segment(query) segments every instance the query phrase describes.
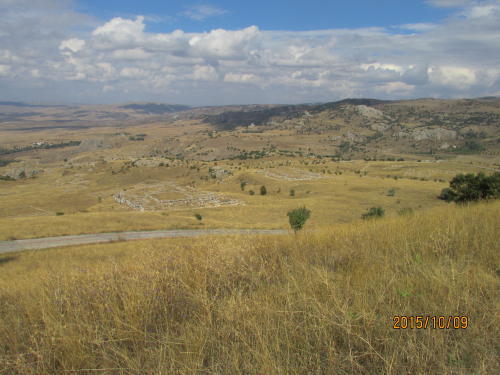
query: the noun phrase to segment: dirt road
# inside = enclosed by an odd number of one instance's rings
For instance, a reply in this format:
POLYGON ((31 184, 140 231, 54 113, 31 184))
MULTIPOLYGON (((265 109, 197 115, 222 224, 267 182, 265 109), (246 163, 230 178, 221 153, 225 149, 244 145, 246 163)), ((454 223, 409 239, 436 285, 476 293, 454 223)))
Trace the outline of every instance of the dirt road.
POLYGON ((200 229, 198 230, 170 230, 130 232, 103 233, 40 238, 8 241, 0 241, 0 254, 25 250, 35 250, 66 246, 129 240, 176 237, 192 237, 206 235, 258 235, 281 234, 289 233, 285 230, 267 230, 245 229, 200 229))

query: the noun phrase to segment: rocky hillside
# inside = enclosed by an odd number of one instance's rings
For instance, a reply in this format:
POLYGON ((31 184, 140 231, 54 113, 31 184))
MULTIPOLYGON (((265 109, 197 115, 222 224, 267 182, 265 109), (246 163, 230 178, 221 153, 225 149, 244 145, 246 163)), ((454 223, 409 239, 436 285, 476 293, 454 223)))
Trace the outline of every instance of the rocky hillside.
POLYGON ((183 106, 151 103, 104 106, 89 106, 33 107, 10 103, 0 104, 0 160, 18 159, 32 154, 39 161, 61 160, 79 155, 92 159, 101 158, 109 159, 121 155, 137 157, 160 157, 205 160, 228 159, 258 159, 272 155, 332 157, 338 160, 359 159, 398 159, 413 155, 415 159, 428 159, 427 155, 438 157, 461 154, 499 155, 500 137, 500 98, 480 98, 453 100, 424 99, 401 101, 383 101, 372 99, 350 99, 322 104, 225 106, 191 108, 183 106), (57 150, 48 151, 57 146, 57 150))
POLYGON ((366 152, 375 149, 391 149, 402 152, 454 152, 465 153, 489 151, 494 152, 498 149, 500 124, 500 98, 481 98, 479 99, 447 100, 426 99, 406 101, 382 101, 370 99, 350 99, 325 104, 311 105, 280 106, 268 109, 249 111, 231 111, 205 116, 205 121, 219 131, 245 128, 249 131, 262 133, 274 130, 287 130, 299 135, 321 135, 321 141, 337 147, 339 154, 366 152))

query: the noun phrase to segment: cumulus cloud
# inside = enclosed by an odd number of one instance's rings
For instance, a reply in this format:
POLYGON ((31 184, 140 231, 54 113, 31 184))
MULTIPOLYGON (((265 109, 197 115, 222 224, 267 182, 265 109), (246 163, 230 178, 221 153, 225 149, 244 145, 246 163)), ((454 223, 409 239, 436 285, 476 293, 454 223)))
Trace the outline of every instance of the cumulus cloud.
POLYGON ((84 48, 85 44, 85 41, 80 39, 72 38, 67 40, 62 41, 59 47, 60 51, 68 50, 72 52, 77 52, 84 48))
POLYGON ((134 20, 124 19, 120 17, 114 18, 103 25, 97 28, 92 32, 92 36, 99 42, 110 49, 118 47, 126 47, 140 44, 143 38, 145 26, 143 16, 139 16, 134 20))
POLYGON ((191 36, 188 43, 192 53, 199 56, 221 58, 232 58, 236 59, 245 58, 248 53, 248 48, 252 42, 259 36, 259 30, 255 25, 241 30, 231 31, 221 29, 217 29, 210 32, 191 36))
POLYGON ((0 93, 2 99, 30 100, 37 97, 71 101, 115 101, 150 100, 180 102, 191 104, 219 104, 253 102, 305 102, 334 100, 347 97, 397 98, 433 96, 451 97, 491 95, 500 91, 500 46, 500 5, 498 1, 468 1, 434 0, 432 5, 461 7, 450 18, 438 24, 413 24, 387 28, 367 28, 300 31, 268 31, 252 26, 236 30, 216 29, 201 33, 190 33, 182 30, 160 33, 147 32, 147 18, 140 16, 129 18, 118 17, 99 23, 72 10, 69 2, 61 0, 40 0, 31 9, 27 0, 10 1, 0 0, 4 23, 0 23, 0 83, 4 89, 0 93))

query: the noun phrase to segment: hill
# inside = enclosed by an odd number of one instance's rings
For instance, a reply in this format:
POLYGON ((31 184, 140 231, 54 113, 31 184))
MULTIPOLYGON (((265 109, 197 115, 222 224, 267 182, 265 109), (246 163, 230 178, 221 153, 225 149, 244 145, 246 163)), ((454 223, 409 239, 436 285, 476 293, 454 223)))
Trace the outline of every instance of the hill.
POLYGON ((500 98, 482 98, 481 99, 447 100, 426 99, 403 101, 382 101, 371 99, 348 99, 337 102, 313 105, 278 106, 273 108, 248 111, 230 111, 206 116, 204 121, 221 131, 234 130, 242 127, 251 128, 252 132, 266 133, 276 131, 284 135, 310 136, 309 143, 322 149, 323 156, 328 149, 335 155, 342 157, 352 157, 373 156, 380 149, 400 153, 473 152, 490 148, 497 148, 499 138, 500 116, 500 98))
POLYGON ((496 203, 445 207, 404 216, 367 222, 359 221, 314 232, 270 238, 205 238, 198 240, 155 240, 77 247, 0 256, 0 374, 31 375, 105 372, 109 374, 188 374, 197 373, 238 374, 399 374, 406 373, 492 374, 497 366, 497 341, 496 302, 498 298, 498 254, 497 227, 500 205, 496 203))

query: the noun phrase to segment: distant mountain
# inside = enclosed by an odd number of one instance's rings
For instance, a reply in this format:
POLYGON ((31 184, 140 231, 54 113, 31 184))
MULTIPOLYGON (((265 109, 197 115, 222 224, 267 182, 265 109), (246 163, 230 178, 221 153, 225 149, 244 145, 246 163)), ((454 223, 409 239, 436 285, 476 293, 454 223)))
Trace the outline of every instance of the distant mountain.
POLYGON ((24 107, 46 107, 42 105, 35 105, 27 103, 22 102, 8 101, 0 101, 0 106, 5 106, 24 107))
POLYGON ((133 104, 123 105, 118 108, 124 109, 128 109, 133 110, 139 113, 146 114, 164 114, 183 111, 187 110, 192 109, 191 107, 182 105, 165 104, 148 103, 144 104, 133 104))

